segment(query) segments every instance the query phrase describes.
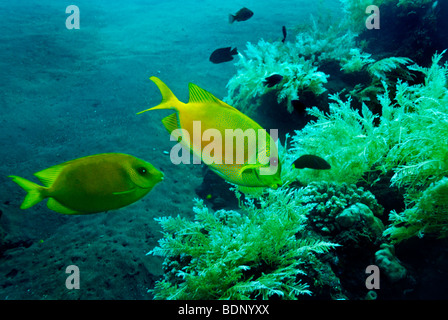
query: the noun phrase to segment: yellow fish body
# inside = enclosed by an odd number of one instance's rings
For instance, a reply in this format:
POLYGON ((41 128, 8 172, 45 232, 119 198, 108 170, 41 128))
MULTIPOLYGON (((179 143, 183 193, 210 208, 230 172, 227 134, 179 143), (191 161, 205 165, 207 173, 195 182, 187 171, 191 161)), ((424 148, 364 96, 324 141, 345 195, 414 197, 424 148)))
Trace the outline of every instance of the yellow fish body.
POLYGON ((159 182, 163 179, 163 174, 147 162, 127 154, 115 153, 104 153, 80 158, 63 163, 38 172, 34 174, 45 186, 41 186, 18 176, 9 176, 16 183, 28 192, 20 208, 27 209, 48 197, 47 207, 50 209, 63 214, 87 214, 116 209, 126 206, 142 198, 159 182))
POLYGON ((218 99, 210 93, 191 83, 189 85, 189 102, 185 104, 178 100, 169 88, 157 77, 149 78, 157 85, 162 95, 162 102, 157 106, 141 112, 158 109, 171 109, 177 112, 163 119, 162 122, 168 131, 174 136, 174 131, 180 128, 178 136, 182 138, 180 143, 201 159, 215 172, 229 182, 245 187, 270 187, 275 188, 282 183, 280 178, 281 168, 276 144, 272 137, 256 122, 233 107, 218 99), (232 137, 226 139, 229 135, 229 130, 234 133, 238 130, 243 133, 247 133, 247 137, 239 145, 232 137), (213 142, 210 133, 210 129, 220 134, 213 136, 213 142), (194 134, 199 131, 200 139, 194 134), (249 136, 254 143, 250 143, 249 136))

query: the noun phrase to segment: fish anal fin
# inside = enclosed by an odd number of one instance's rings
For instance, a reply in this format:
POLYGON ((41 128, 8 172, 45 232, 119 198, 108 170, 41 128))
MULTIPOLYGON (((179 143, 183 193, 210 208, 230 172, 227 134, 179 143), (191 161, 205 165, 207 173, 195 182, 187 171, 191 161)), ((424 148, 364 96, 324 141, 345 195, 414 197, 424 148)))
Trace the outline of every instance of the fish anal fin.
POLYGON ((72 215, 77 214, 84 214, 81 212, 79 212, 66 207, 53 198, 50 197, 47 203, 47 207, 52 210, 62 214, 72 215))
POLYGON ((180 129, 178 115, 177 117, 177 113, 174 113, 162 119, 162 122, 163 124, 170 134, 172 134, 173 131, 177 129, 180 129))

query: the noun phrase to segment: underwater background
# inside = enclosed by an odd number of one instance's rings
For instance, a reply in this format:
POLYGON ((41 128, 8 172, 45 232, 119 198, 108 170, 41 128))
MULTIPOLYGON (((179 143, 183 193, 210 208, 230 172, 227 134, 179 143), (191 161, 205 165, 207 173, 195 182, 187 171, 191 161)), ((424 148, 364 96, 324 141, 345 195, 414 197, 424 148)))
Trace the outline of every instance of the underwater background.
POLYGON ((391 0, 373 1, 336 0, 316 1, 201 1, 179 0, 85 1, 68 2, 0 1, 0 87, 1 122, 0 205, 0 299, 283 299, 448 299, 448 125, 448 67, 443 50, 448 49, 448 2, 391 0), (256 197, 245 196, 203 165, 171 164, 169 153, 174 144, 160 122, 167 112, 136 113, 161 103, 160 91, 148 79, 153 75, 163 80, 182 102, 188 100, 188 82, 192 82, 245 113, 266 129, 279 129, 284 186, 256 197), (164 180, 142 199, 119 210, 87 215, 63 215, 47 209, 44 201, 25 211, 19 209, 25 194, 7 175, 30 177, 33 173, 72 159, 107 152, 127 153, 145 160, 164 173, 164 180), (293 160, 306 153, 317 154, 331 163, 332 170, 291 169, 293 160), (215 64, 208 60, 214 49, 236 46, 239 54, 231 61, 215 64), (366 28, 366 7, 375 3, 381 11, 380 30, 366 28), (66 29, 66 7, 73 4, 80 8, 80 29, 66 29), (366 288, 368 265, 380 266, 381 288, 366 288), (68 289, 66 267, 76 265, 80 271, 80 289, 68 289), (229 23, 229 16, 245 6, 255 13, 249 20, 229 23), (283 78, 271 88, 264 84, 266 77, 279 73, 283 78))

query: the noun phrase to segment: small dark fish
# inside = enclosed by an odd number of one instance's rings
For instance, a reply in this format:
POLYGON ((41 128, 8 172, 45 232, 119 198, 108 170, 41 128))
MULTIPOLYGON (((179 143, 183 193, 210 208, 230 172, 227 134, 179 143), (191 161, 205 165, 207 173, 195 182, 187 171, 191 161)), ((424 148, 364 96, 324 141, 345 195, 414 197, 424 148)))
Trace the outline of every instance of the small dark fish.
POLYGON ((286 27, 284 26, 282 26, 282 30, 283 36, 282 43, 284 43, 286 39, 287 34, 286 29, 286 27))
POLYGON ((254 13, 252 11, 245 7, 244 7, 238 11, 235 15, 229 14, 229 23, 233 23, 235 21, 239 21, 237 22, 244 21, 245 21, 252 17, 254 13))
POLYGON ((226 47, 224 48, 216 49, 211 55, 209 59, 211 62, 216 64, 226 62, 233 60, 233 55, 234 55, 238 54, 237 49, 238 48, 231 49, 231 47, 226 47))
POLYGON ((298 100, 291 100, 291 104, 296 111, 301 114, 305 113, 306 111, 306 105, 300 101, 298 100))
POLYGON ((282 81, 283 78, 284 77, 278 74, 275 74, 270 76, 264 79, 266 80, 262 83, 265 85, 270 88, 276 85, 282 81))
POLYGON ((297 169, 301 169, 306 168, 324 170, 331 169, 331 165, 325 160, 324 159, 314 155, 303 155, 293 162, 294 167, 297 169))

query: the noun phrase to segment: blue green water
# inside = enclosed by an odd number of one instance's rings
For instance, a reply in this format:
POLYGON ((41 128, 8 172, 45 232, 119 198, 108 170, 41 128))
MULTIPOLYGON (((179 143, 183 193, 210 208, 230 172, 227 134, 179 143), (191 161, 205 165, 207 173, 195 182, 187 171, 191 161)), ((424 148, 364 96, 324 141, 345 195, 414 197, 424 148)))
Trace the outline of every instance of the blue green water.
MULTIPOLYGON (((233 62, 211 64, 208 57, 215 49, 229 46, 244 50, 247 42, 256 43, 261 39, 278 42, 283 38, 282 25, 288 28, 288 41, 293 41, 294 28, 309 28, 310 15, 330 14, 336 22, 343 14, 340 2, 335 0, 319 1, 238 1, 188 0, 76 1, 72 3, 51 1, 0 1, 0 141, 0 299, 152 299, 150 290, 162 274, 162 258, 144 255, 161 239, 160 228, 153 218, 166 215, 192 217, 192 201, 203 181, 203 167, 193 165, 173 166, 167 154, 173 145, 160 122, 166 112, 135 114, 160 102, 160 94, 148 78, 155 75, 165 81, 181 101, 188 101, 188 82, 193 82, 221 99, 227 95, 227 82, 237 72, 233 62), (165 174, 165 180, 143 199, 118 211, 86 216, 64 216, 49 210, 43 202, 25 211, 18 209, 25 193, 6 176, 12 174, 28 177, 40 170, 76 158, 104 152, 128 153, 148 161, 165 174), (69 290, 65 285, 68 265, 78 265, 82 276, 81 289, 69 290), (71 3, 79 8, 80 29, 67 29, 66 21, 69 16, 65 11, 71 3), (243 5, 255 12, 253 17, 243 22, 228 23, 228 14, 237 12, 243 5)), ((259 117, 258 122, 273 125, 271 119, 259 117)), ((277 123, 278 127, 291 127, 287 124, 277 123)), ((428 54, 422 61, 430 59, 428 54)))

